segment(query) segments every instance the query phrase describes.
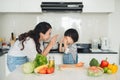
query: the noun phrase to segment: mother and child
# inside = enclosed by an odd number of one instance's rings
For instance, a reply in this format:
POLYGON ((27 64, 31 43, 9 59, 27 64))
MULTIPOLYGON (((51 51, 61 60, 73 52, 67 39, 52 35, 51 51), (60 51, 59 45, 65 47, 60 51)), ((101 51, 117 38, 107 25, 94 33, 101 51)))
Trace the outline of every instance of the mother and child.
MULTIPOLYGON (((41 54, 45 56, 47 56, 50 51, 52 48, 56 43, 58 36, 57 34, 52 37, 52 39, 51 36, 52 28, 52 26, 47 22, 40 22, 39 25, 38 23, 34 29, 19 35, 18 39, 16 41, 9 51, 7 55, 7 64, 9 71, 13 72, 16 68, 17 67, 29 61, 35 60, 33 59, 35 58, 37 53, 41 54), (47 40, 49 39, 51 38, 51 40, 50 41, 46 48, 43 48, 42 43, 47 40)), ((63 58, 63 63, 68 64, 74 64, 78 62, 77 46, 74 43, 78 41, 79 36, 77 30, 76 30, 72 28, 71 28, 67 30, 66 30, 63 37, 60 42, 59 45, 60 43, 59 47, 59 51, 64 53, 63 58)))

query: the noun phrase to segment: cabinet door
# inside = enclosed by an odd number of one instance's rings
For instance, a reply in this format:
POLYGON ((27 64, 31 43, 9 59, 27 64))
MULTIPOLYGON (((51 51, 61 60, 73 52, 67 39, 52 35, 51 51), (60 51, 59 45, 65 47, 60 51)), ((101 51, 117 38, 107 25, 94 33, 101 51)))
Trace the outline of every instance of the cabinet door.
POLYGON ((41 0, 21 0, 20 5, 20 9, 21 7, 20 12, 41 12, 41 6, 40 8, 41 0))
POLYGON ((83 12, 113 12, 114 10, 114 5, 115 7, 114 2, 114 0, 83 0, 84 8, 83 7, 83 12))
POLYGON ((19 12, 20 7, 19 0, 0 0, 0 12, 19 12))
POLYGON ((3 56, 0 56, 0 80, 4 80, 5 76, 5 55, 1 55, 3 56))
POLYGON ((52 54, 48 54, 47 57, 52 56, 54 56, 55 60, 55 64, 58 65, 59 64, 63 64, 63 54, 57 53, 53 54, 55 53, 50 53, 52 54))
POLYGON ((84 0, 42 0, 40 1, 47 2, 79 2, 84 0))

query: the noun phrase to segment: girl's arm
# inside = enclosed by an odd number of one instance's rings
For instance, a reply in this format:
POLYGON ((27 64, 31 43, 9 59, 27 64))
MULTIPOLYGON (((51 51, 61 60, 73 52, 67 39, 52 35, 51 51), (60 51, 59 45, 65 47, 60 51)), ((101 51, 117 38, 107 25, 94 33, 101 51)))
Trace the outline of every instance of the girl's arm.
POLYGON ((68 47, 68 45, 66 37, 64 37, 64 50, 65 52, 68 47))
POLYGON ((63 39, 65 38, 62 38, 59 44, 59 52, 64 52, 63 47, 63 39))
POLYGON ((61 41, 59 47, 59 51, 61 52, 65 52, 65 51, 67 48, 68 47, 67 43, 67 39, 64 37, 61 41), (63 47, 63 45, 64 45, 64 46, 63 47))
POLYGON ((47 47, 43 50, 42 54, 46 56, 47 56, 47 55, 53 46, 55 45, 58 35, 54 35, 56 36, 53 36, 47 47))

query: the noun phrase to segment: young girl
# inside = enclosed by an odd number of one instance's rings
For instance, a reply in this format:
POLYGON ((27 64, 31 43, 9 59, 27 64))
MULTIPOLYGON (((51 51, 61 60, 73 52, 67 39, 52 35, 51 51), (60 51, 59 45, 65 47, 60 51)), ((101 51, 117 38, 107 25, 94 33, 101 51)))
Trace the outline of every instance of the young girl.
POLYGON ((74 43, 78 41, 79 36, 77 31, 76 30, 71 28, 72 29, 67 29, 69 30, 65 31, 64 36, 60 43, 59 50, 60 52, 64 52, 65 54, 63 56, 63 63, 66 64, 74 64, 78 62, 78 56, 77 51, 77 47, 74 43))
POLYGON ((11 71, 15 70, 17 66, 18 66, 28 61, 30 61, 34 59, 35 59, 37 53, 39 53, 46 56, 54 44, 56 43, 57 35, 53 36, 50 42, 47 47, 43 50, 42 44, 41 42, 48 40, 50 37, 52 28, 50 24, 46 22, 39 22, 41 23, 37 24, 35 28, 33 29, 35 30, 31 30, 28 32, 24 33, 20 35, 13 46, 9 51, 7 57, 7 61, 8 69, 11 71))

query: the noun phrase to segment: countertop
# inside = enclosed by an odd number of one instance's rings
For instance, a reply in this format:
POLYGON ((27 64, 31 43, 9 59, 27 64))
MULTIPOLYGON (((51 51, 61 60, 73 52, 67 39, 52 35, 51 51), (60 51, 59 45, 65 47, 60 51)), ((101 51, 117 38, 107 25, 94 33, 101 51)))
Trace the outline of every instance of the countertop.
POLYGON ((8 50, 10 49, 0 49, 0 56, 4 55, 4 54, 8 53, 8 50))
MULTIPOLYGON (((119 54, 117 52, 113 51, 105 51, 97 52, 93 52, 89 51, 91 52, 78 52, 78 54, 119 54)), ((50 54, 63 54, 63 52, 55 51, 50 51, 50 54)))
POLYGON ((117 73, 115 74, 104 74, 100 76, 96 77, 92 77, 87 75, 87 68, 83 67, 75 69, 62 70, 56 69, 54 73, 52 74, 34 74, 36 73, 30 74, 24 74, 22 71, 21 67, 18 68, 13 72, 9 75, 7 76, 5 80, 120 80, 120 67, 119 65, 119 69, 117 73))
MULTIPOLYGON (((117 54, 117 52, 111 51, 103 51, 99 52, 101 51, 95 52, 87 51, 89 52, 78 52, 78 54, 117 54)), ((9 49, 0 49, 0 56, 4 55, 4 54, 8 53, 9 49)), ((55 51, 51 51, 48 53, 53 54, 63 54, 63 52, 55 51)))

